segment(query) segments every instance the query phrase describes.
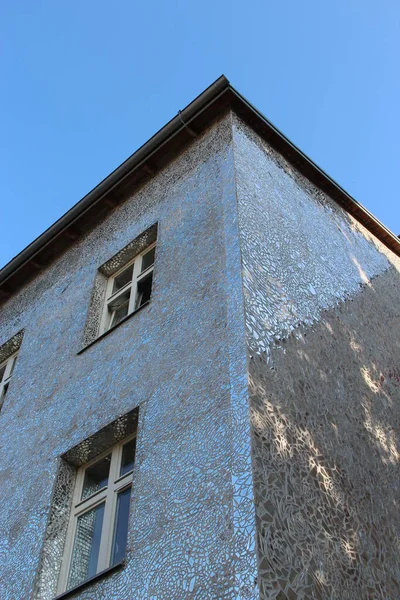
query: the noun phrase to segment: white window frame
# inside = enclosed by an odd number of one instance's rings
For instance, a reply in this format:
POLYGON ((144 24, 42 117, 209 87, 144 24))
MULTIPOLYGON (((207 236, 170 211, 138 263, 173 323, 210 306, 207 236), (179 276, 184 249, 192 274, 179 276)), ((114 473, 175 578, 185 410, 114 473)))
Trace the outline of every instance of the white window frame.
POLYGON ((110 316, 109 305, 119 297, 129 291, 130 293, 128 311, 126 317, 140 308, 137 304, 138 296, 138 284, 144 279, 154 270, 154 263, 142 272, 142 264, 143 256, 156 247, 156 242, 154 242, 132 260, 128 262, 108 279, 106 291, 106 297, 100 324, 99 335, 106 332, 114 327, 113 320, 113 315, 110 316), (132 280, 113 294, 112 292, 114 284, 114 280, 124 271, 133 265, 132 280))
MULTIPOLYGON (((109 568, 112 557, 111 557, 114 534, 114 530, 117 508, 117 501, 119 493, 132 486, 133 470, 119 477, 122 458, 123 445, 136 438, 136 432, 113 446, 78 469, 73 497, 71 513, 66 538, 63 558, 57 588, 57 596, 68 591, 67 587, 74 546, 76 530, 79 517, 101 504, 105 504, 100 542, 100 546, 96 572, 96 575, 109 568), (111 454, 111 458, 107 486, 98 490, 86 498, 81 500, 86 470, 96 463, 111 454)), ((83 580, 79 585, 84 584, 83 580)))
POLYGON ((4 361, 0 364, 0 370, 5 366, 5 371, 2 378, 0 382, 0 411, 2 407, 5 399, 5 397, 13 372, 18 353, 18 351, 10 356, 4 361))

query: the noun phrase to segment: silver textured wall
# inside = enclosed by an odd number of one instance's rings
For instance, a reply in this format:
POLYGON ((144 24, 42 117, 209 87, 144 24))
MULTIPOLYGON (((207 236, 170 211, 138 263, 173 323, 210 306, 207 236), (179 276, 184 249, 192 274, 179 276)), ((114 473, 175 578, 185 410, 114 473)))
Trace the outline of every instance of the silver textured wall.
MULTIPOLYGON (((24 336, 9 392, 0 417, 0 484, 2 503, 0 514, 0 572, 1 600, 24 600, 35 597, 34 584, 44 539, 59 456, 123 414, 139 406, 139 431, 129 532, 126 568, 91 586, 76 597, 93 600, 154 599, 225 599, 256 598, 255 521, 252 493, 248 404, 239 245, 233 165, 231 117, 227 117, 102 223, 5 305, 0 316, 0 345, 24 328, 24 336), (151 304, 81 354, 86 318, 97 269, 156 221, 159 232, 151 304)), ((51 569, 43 574, 52 590, 51 569)))
POLYGON ((68 251, 0 310, 0 346, 23 330, 20 353, 0 419, 0 596, 1 600, 51 599, 55 582, 52 564, 40 555, 49 528, 62 527, 63 519, 54 521, 50 506, 60 457, 113 421, 139 406, 139 431, 130 519, 126 567, 74 596, 85 600, 187 600, 256 600, 334 599, 346 600, 398 598, 398 453, 395 433, 399 431, 399 263, 372 236, 308 183, 230 114, 68 251), (77 354, 92 336, 88 312, 99 268, 155 223, 159 223, 152 298, 149 305, 81 353, 77 354))
POLYGON ((254 471, 260 587, 262 600, 328 599, 347 600, 400 598, 399 529, 399 464, 398 433, 400 429, 400 292, 399 261, 332 201, 308 183, 239 121, 235 118, 234 145, 245 299, 254 471))

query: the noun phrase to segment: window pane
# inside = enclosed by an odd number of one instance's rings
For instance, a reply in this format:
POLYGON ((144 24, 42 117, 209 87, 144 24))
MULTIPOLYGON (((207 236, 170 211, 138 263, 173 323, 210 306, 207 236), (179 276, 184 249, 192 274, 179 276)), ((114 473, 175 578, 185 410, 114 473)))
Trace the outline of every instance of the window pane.
POLYGON ((141 272, 142 272, 154 264, 155 252, 155 247, 148 252, 142 256, 141 272))
POLYGON ((153 272, 152 272, 147 276, 145 276, 142 280, 138 282, 137 291, 137 295, 135 309, 139 308, 141 306, 149 300, 151 295, 152 284, 153 272))
POLYGON ((113 294, 123 287, 128 283, 132 281, 133 265, 130 265, 128 268, 123 271, 114 279, 112 293, 113 294))
POLYGON ((92 466, 86 469, 81 499, 85 499, 97 491, 107 486, 108 484, 108 480, 111 456, 110 455, 97 462, 92 466))
POLYGON ((110 327, 114 326, 124 319, 124 317, 126 317, 128 313, 128 309, 129 305, 127 301, 125 304, 113 312, 112 315, 110 323, 110 327))
POLYGON ((96 574, 100 546, 101 534, 105 504, 103 503, 79 517, 77 521, 77 526, 67 588, 70 589, 96 574))
POLYGON ((127 540, 127 535, 131 488, 128 488, 118 494, 117 503, 117 509, 115 521, 113 543, 110 567, 111 566, 121 561, 125 556, 127 540))
POLYGON ((120 471, 120 476, 122 476, 129 472, 133 470, 134 459, 136 442, 136 438, 135 438, 125 444, 122 449, 122 457, 120 471))
POLYGON ((120 322, 128 313, 129 307, 129 301, 131 290, 129 289, 128 291, 123 293, 117 298, 109 303, 108 307, 110 314, 110 322, 109 327, 113 326, 120 322))

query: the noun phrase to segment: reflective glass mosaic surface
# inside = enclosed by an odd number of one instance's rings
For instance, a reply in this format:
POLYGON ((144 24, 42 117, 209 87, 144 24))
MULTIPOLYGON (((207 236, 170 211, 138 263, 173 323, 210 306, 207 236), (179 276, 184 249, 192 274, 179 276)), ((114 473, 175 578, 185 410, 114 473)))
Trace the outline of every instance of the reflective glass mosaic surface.
MULTIPOLYGON (((156 176, 1 308, 0 344, 26 329, 13 379, 0 418, 0 486, 3 508, 0 512, 0 573, 2 600, 53 600, 62 558, 76 468, 93 457, 93 439, 99 454, 108 449, 98 432, 111 423, 117 423, 107 439, 119 441, 127 434, 122 416, 141 407, 130 506, 125 567, 76 594, 80 600, 258 600, 325 600, 330 597, 351 600, 365 598, 397 600, 395 561, 383 571, 396 538, 389 511, 398 459, 390 425, 398 423, 394 412, 398 366, 374 359, 371 337, 352 338, 345 326, 354 316, 343 311, 337 331, 333 315, 342 308, 379 291, 372 285, 397 266, 366 233, 326 197, 314 190, 234 119, 234 144, 229 114, 156 176), (78 353, 95 338, 107 278, 154 239, 157 221, 157 256, 150 304, 98 342, 78 353), (333 354, 323 352, 330 328, 356 348, 368 343, 368 364, 358 361, 353 396, 346 397, 343 362, 351 356, 328 344, 333 354), (362 434, 377 441, 371 465, 386 493, 373 500, 373 478, 361 468, 367 454, 358 453, 362 434), (313 351, 304 342, 310 329, 320 335, 313 351), (331 376, 324 368, 336 356, 331 376), (352 507, 359 505, 362 517, 357 520, 352 507), (350 411, 343 410, 347 400, 354 402, 350 411)), ((120 510, 121 523, 126 516, 126 496, 120 510)), ((115 557, 121 546, 115 530, 115 557)), ((395 309, 389 325, 395 331, 395 309)))
MULTIPOLYGON (((257 599, 255 552, 255 518, 252 485, 239 243, 236 217, 231 125, 229 117, 215 127, 124 204, 111 213, 107 220, 66 252, 3 307, 0 322, 0 341, 10 339, 16 330, 26 327, 15 377, 1 415, 0 447, 7 450, 0 463, 0 487, 4 509, 0 513, 0 570, 2 600, 53 599, 63 550, 63 533, 67 520, 75 470, 64 461, 59 468, 59 456, 67 454, 73 466, 94 458, 85 440, 138 405, 141 410, 133 479, 125 567, 75 595, 81 600, 163 600, 257 599), (97 327, 87 314, 101 304, 102 285, 92 287, 97 277, 108 277, 109 271, 99 274, 99 268, 125 248, 136 253, 130 244, 151 227, 157 221, 157 265, 152 284, 151 302, 125 323, 78 355, 97 327)), ((120 263, 118 258, 109 268, 113 273, 120 263)))
POLYGON ((334 203, 296 173, 289 165, 239 121, 235 121, 234 140, 246 317, 257 530, 260 594, 261 600, 361 600, 396 600, 400 595, 398 484, 400 455, 396 441, 400 427, 399 327, 400 261, 334 203))

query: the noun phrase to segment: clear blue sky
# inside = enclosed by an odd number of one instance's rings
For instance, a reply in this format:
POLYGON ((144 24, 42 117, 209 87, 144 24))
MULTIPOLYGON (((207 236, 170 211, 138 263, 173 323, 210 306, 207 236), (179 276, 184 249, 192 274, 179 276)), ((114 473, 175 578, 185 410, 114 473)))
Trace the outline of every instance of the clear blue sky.
POLYGON ((148 2, 91 0, 62 2, 51 0, 2 0, 0 11, 0 50, 2 91, 0 98, 1 143, 0 148, 1 213, 0 266, 7 262, 56 220, 223 72, 232 84, 301 149, 396 234, 400 233, 399 171, 400 163, 400 0, 248 0, 156 1, 148 2))

